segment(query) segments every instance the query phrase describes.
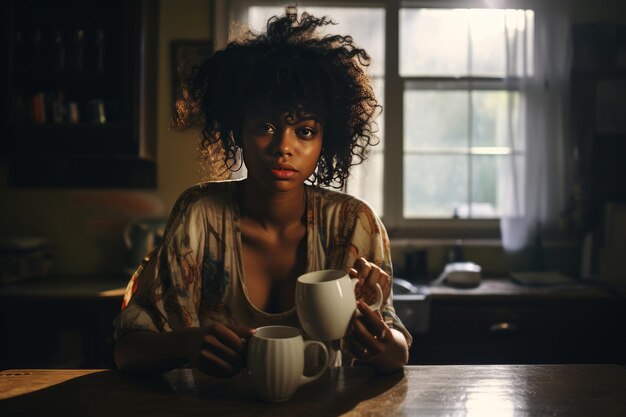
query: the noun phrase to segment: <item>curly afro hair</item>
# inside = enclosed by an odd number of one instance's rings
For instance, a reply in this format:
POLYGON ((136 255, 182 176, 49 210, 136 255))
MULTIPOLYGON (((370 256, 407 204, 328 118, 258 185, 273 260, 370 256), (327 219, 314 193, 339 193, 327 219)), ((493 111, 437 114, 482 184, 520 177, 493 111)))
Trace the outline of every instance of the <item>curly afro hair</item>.
POLYGON ((287 5, 285 15, 269 18, 265 33, 257 34, 247 30, 241 39, 229 43, 225 49, 217 52, 194 71, 192 77, 184 81, 180 97, 176 104, 178 115, 174 122, 177 127, 189 126, 193 122, 200 122, 202 129, 200 143, 200 161, 211 178, 226 178, 239 167, 237 155, 242 146, 241 131, 245 112, 253 103, 266 102, 274 109, 288 111, 303 109, 323 115, 324 133, 322 149, 312 183, 340 189, 344 188, 351 166, 361 163, 367 156, 368 147, 377 143, 375 118, 382 108, 376 100, 371 81, 364 71, 370 62, 370 57, 365 50, 357 47, 351 36, 318 36, 316 29, 335 22, 326 17, 319 18, 303 13, 298 20, 296 9, 287 5))

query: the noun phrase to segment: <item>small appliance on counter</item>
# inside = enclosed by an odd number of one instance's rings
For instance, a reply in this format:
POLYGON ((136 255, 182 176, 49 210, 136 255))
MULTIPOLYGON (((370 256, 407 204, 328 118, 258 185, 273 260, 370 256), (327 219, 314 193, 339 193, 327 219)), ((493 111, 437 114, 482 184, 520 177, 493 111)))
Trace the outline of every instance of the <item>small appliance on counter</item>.
POLYGON ((48 239, 42 237, 22 236, 0 236, 0 285, 14 284, 26 280, 38 278, 42 278, 48 275, 52 267, 52 258, 51 245, 48 239))
POLYGON ((413 334, 424 333, 428 331, 430 327, 430 314, 431 306, 429 293, 427 287, 422 285, 415 285, 405 279, 394 277, 393 282, 393 301, 396 312, 409 332, 413 334))
POLYGON ((471 288, 479 286, 481 281, 481 268, 478 264, 471 262, 454 262, 446 264, 444 270, 436 280, 432 282, 433 286, 444 284, 454 287, 467 288, 471 288))
POLYGON ((125 225, 123 237, 127 251, 127 262, 124 267, 124 271, 127 275, 131 275, 137 269, 144 257, 161 244, 167 219, 157 217, 155 218, 145 218, 132 220, 125 225))

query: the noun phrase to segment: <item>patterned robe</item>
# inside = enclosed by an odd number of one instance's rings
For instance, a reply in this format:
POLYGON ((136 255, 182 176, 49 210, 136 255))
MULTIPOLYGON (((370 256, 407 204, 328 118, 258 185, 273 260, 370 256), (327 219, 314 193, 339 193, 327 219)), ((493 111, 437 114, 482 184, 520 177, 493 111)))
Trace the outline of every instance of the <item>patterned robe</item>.
MULTIPOLYGON (((256 308, 249 300, 243 267, 239 204, 242 181, 225 181, 197 185, 184 192, 175 205, 168 221, 161 246, 145 258, 127 286, 122 310, 115 321, 115 340, 136 329, 163 332, 207 325, 213 321, 238 324, 253 328, 268 325, 288 325, 300 328, 295 308, 275 314, 268 313, 256 308)), ((306 185, 307 262, 305 272, 323 269, 336 269, 349 270, 360 256, 378 265, 392 277, 392 269, 389 240, 383 224, 367 204, 349 195, 306 185)), ((389 326, 403 332, 410 346, 411 337, 395 313, 391 294, 380 311, 389 326)), ((335 357, 334 364, 341 364, 341 358, 335 357)))

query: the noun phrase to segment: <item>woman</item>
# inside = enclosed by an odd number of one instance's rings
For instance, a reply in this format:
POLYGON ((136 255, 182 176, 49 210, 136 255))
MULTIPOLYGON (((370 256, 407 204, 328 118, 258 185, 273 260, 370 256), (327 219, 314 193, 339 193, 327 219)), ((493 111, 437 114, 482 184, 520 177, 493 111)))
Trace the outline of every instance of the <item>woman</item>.
POLYGON ((315 30, 332 22, 305 14, 298 20, 296 11, 287 7, 287 14, 269 20, 266 34, 248 34, 208 59, 187 82, 178 104, 180 125, 199 117, 203 124, 201 148, 212 177, 222 177, 239 168, 237 155, 241 151, 248 173, 246 180, 207 182, 183 192, 170 215, 162 246, 144 261, 129 283, 124 308, 116 320, 116 362, 121 369, 164 371, 188 363, 213 376, 228 377, 236 374, 245 363, 246 342, 256 327, 275 324, 299 326, 294 306, 296 277, 308 271, 331 268, 342 269, 359 278, 357 295, 371 301, 379 283, 387 300, 380 312, 371 311, 363 301, 359 301, 360 316, 354 316, 347 337, 332 344, 332 363, 340 366, 348 357, 366 362, 382 373, 399 370, 407 361, 410 336, 394 312, 390 295, 392 275, 389 242, 383 224, 366 203, 347 195, 318 187, 322 185, 341 188, 348 177, 350 166, 363 160, 369 145, 376 140, 372 131, 373 119, 379 109, 370 82, 363 70, 370 57, 347 36, 318 37, 315 30))

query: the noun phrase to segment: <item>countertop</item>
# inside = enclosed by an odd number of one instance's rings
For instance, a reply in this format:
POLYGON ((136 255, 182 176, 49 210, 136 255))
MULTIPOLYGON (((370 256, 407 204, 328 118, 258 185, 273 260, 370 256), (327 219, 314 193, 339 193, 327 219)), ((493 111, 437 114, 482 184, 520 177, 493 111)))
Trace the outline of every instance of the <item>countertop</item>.
MULTIPOLYGON (((588 298, 599 299, 613 297, 624 298, 626 294, 626 287, 619 287, 594 280, 578 281, 572 279, 570 283, 548 286, 529 286, 517 284, 507 277, 483 278, 479 286, 471 288, 456 288, 443 285, 435 286, 418 286, 433 299, 465 298, 480 299, 485 299, 506 297, 511 298, 588 298)), ((76 276, 72 277, 50 277, 8 285, 0 286, 0 297, 20 298, 18 297, 62 299, 121 297, 128 282, 127 278, 101 276, 76 276)))

